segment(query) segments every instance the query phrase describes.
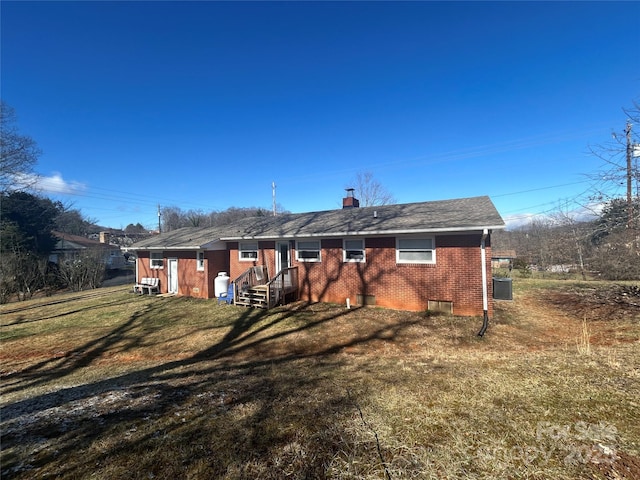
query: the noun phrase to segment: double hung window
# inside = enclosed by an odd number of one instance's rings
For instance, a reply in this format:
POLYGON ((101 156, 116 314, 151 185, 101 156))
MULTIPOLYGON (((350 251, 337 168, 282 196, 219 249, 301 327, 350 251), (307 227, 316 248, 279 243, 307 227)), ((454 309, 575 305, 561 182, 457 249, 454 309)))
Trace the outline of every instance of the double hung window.
POLYGON ((150 268, 153 269, 162 269, 164 265, 163 254, 163 252, 151 252, 150 255, 150 268))
POLYGON ((249 243, 240 243, 239 250, 239 261, 254 261, 258 259, 258 242, 251 242, 249 243))
POLYGON ((396 244, 396 259, 397 263, 435 264, 435 241, 433 237, 426 237, 424 238, 398 238, 396 244))
POLYGON ((365 254, 364 239, 345 239, 343 242, 343 262, 365 262, 365 254))
POLYGON ((296 259, 301 262, 317 262, 321 261, 320 240, 314 240, 312 241, 298 241, 296 251, 296 259))

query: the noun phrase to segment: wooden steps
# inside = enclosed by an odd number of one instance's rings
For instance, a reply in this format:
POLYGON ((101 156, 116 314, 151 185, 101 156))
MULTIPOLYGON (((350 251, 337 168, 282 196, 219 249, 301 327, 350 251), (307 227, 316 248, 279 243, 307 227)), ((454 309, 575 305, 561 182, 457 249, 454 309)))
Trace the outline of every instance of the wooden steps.
POLYGON ((268 285, 257 285, 249 288, 243 291, 242 290, 238 291, 238 298, 233 302, 237 305, 256 308, 268 309, 267 293, 268 285))

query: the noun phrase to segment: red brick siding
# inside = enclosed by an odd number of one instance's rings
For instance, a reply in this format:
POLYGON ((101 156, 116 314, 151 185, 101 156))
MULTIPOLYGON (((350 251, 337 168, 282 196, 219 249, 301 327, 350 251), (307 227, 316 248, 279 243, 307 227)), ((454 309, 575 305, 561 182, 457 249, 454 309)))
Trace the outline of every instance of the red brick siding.
POLYGON ((160 292, 163 293, 167 291, 166 262, 166 257, 164 260, 164 268, 160 269, 150 269, 150 251, 137 251, 137 265, 138 269, 136 282, 138 282, 144 277, 148 277, 159 278, 159 284, 160 292))
MULTIPOLYGON (((268 270, 269 278, 272 278, 278 272, 274 272, 275 266, 275 241, 260 241, 258 244, 258 259, 254 261, 239 261, 239 242, 227 242, 230 270, 229 274, 232 280, 236 278, 250 268, 254 266, 262 265, 266 266, 268 270)), ((251 244, 256 242, 247 242, 251 244)))
POLYGON ((158 277, 160 281, 160 292, 165 294, 168 290, 168 258, 178 258, 178 295, 189 296, 199 298, 214 298, 214 279, 219 271, 228 271, 229 264, 228 259, 228 254, 226 250, 210 251, 205 251, 205 270, 197 270, 197 251, 163 251, 164 268, 160 269, 150 269, 150 255, 148 251, 138 251, 138 281, 143 277, 158 277))
MULTIPOLYGON (((376 305, 390 308, 419 311, 427 309, 428 300, 453 301, 454 314, 463 315, 483 315, 480 235, 448 235, 436 236, 436 264, 396 264, 396 237, 365 238, 366 262, 343 262, 343 239, 325 239, 321 241, 321 262, 297 262, 295 254, 295 242, 290 241, 292 265, 299 267, 300 298, 304 300, 344 303, 348 297, 354 305, 359 294, 375 296, 376 305)), ((179 257, 179 294, 208 298, 214 298, 214 282, 218 272, 225 270, 233 280, 254 265, 266 265, 271 279, 275 274, 275 241, 258 242, 258 259, 254 261, 240 261, 238 253, 239 242, 228 242, 226 251, 207 251, 205 272, 197 272, 196 267, 196 252, 165 252, 165 268, 149 270, 149 252, 139 252, 139 277, 156 276, 160 278, 161 291, 166 292, 166 256, 179 257)), ((486 244, 488 305, 489 315, 493 314, 490 240, 488 236, 486 244)))
POLYGON ((225 272, 229 275, 229 254, 227 250, 216 250, 214 251, 209 251, 205 252, 205 269, 208 273, 208 287, 207 298, 215 298, 215 277, 217 277, 219 272, 225 272))
POLYGON ((173 251, 166 254, 167 258, 178 258, 178 295, 185 296, 189 296, 197 298, 207 298, 207 271, 198 271, 196 261, 196 251, 185 251, 183 252, 173 251))
MULTIPOLYGON (((295 242, 291 242, 292 248, 292 265, 299 267, 300 298, 304 300, 344 303, 348 297, 354 305, 358 294, 375 296, 376 305, 391 308, 419 311, 426 309, 429 300, 453 301, 454 314, 463 315, 483 315, 480 242, 481 235, 445 235, 436 237, 436 264, 396 264, 396 237, 366 238, 365 243, 366 263, 343 262, 343 239, 325 239, 321 241, 321 262, 299 262, 295 260, 295 242)), ((275 242, 260 242, 257 262, 238 261, 238 243, 229 243, 231 270, 231 278, 235 278, 253 265, 266 265, 273 277, 275 242)), ((487 281, 489 314, 492 315, 492 285, 490 269, 490 244, 487 239, 487 281)))

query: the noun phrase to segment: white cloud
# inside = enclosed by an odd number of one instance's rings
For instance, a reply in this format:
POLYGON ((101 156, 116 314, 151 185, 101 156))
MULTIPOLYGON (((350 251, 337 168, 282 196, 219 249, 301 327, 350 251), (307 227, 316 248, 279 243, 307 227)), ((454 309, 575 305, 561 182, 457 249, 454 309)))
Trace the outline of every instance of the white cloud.
POLYGON ((44 194, 64 194, 71 195, 81 193, 86 191, 86 185, 82 183, 74 181, 66 181, 59 172, 55 172, 50 176, 46 176, 30 174, 22 174, 14 176, 14 183, 17 188, 28 188, 44 194))
POLYGON ((528 213, 523 214, 511 215, 504 217, 505 224, 507 230, 512 230, 517 229, 521 227, 529 225, 532 221, 537 220, 544 220, 548 218, 546 215, 542 214, 528 213))
POLYGON ((603 204, 594 204, 586 206, 580 206, 570 211, 561 212, 533 213, 526 213, 506 216, 504 219, 507 230, 514 230, 528 225, 534 221, 555 223, 560 222, 558 214, 562 213, 562 215, 576 222, 592 221, 596 219, 602 210, 603 204))

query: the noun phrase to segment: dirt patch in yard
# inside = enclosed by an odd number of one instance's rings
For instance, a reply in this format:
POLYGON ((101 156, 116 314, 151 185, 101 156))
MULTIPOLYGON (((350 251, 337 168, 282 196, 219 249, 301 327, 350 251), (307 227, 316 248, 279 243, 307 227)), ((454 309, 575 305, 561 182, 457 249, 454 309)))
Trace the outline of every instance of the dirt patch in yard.
POLYGON ((633 285, 608 285, 595 287, 583 286, 573 286, 562 292, 552 292, 548 297, 548 302, 555 307, 580 319, 606 321, 629 320, 640 320, 640 287, 633 285))

